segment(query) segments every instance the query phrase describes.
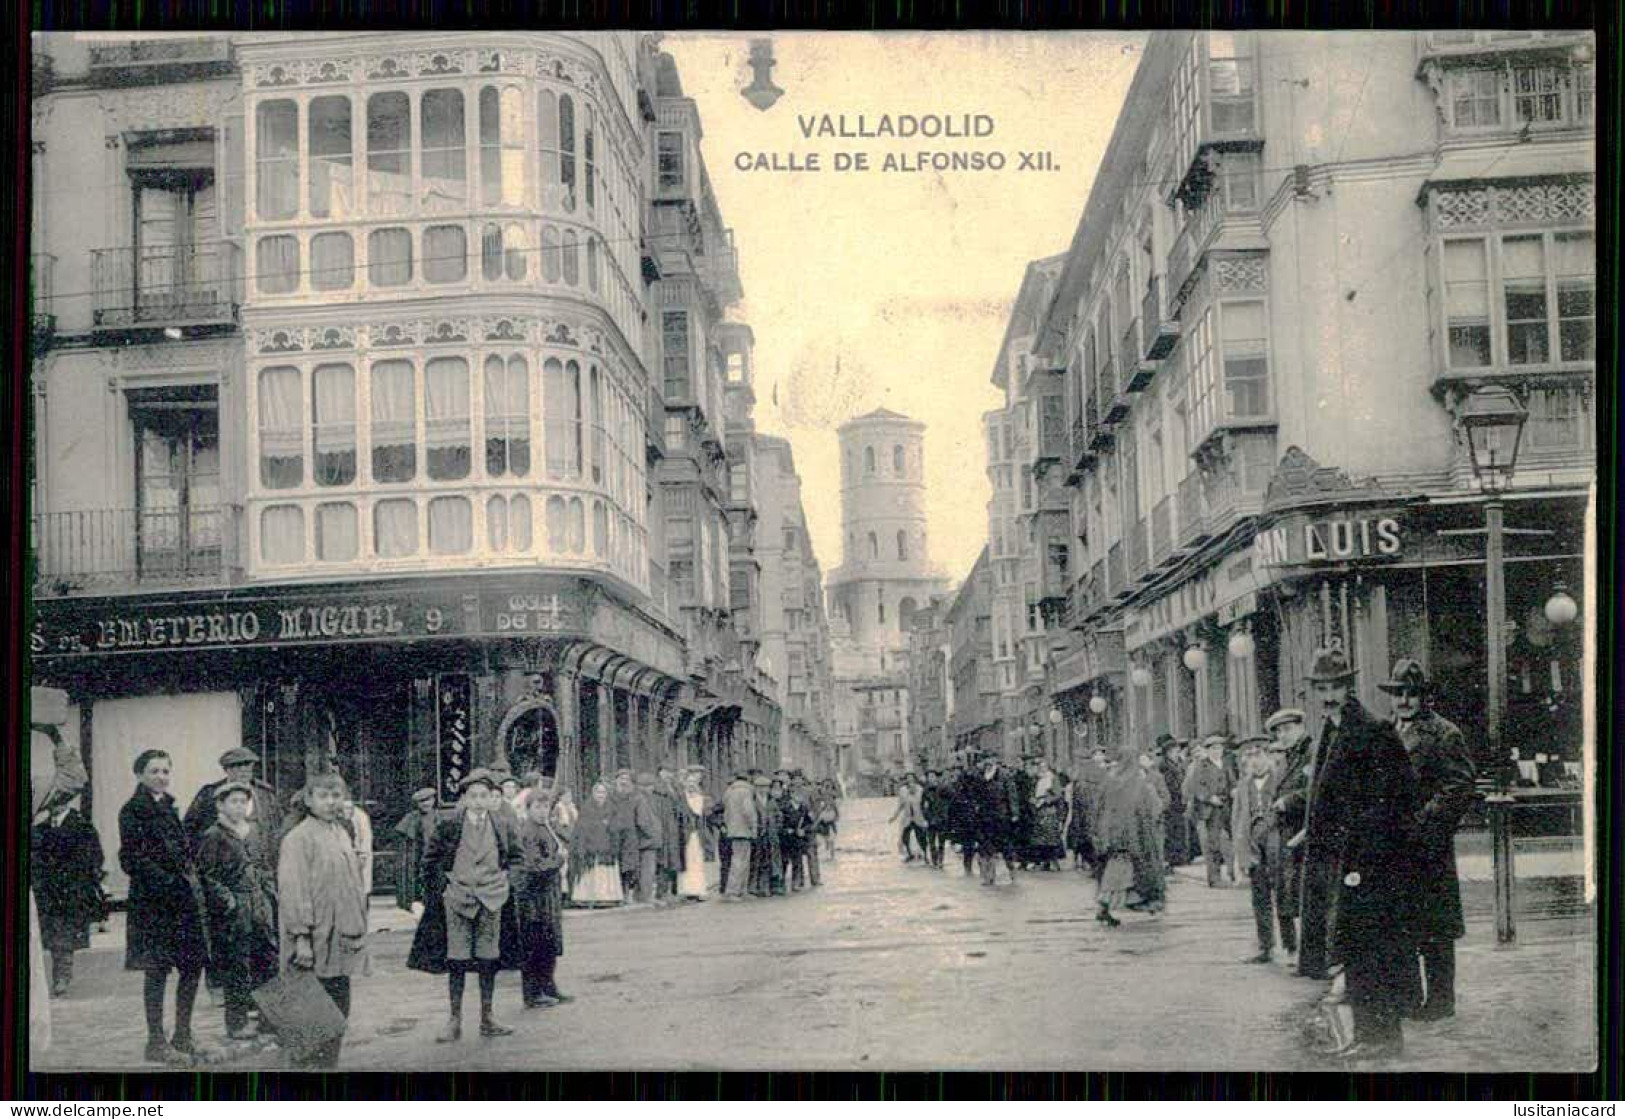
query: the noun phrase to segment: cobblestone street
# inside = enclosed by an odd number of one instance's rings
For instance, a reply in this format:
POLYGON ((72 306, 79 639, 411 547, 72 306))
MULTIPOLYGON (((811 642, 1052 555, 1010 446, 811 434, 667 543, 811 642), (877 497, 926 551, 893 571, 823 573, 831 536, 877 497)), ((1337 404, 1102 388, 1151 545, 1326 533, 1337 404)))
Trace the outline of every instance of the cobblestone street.
MULTIPOLYGON (((444 1016, 444 980, 404 970, 412 918, 378 902, 372 975, 355 980, 355 1007, 341 1065, 345 1069, 1217 1069, 1299 1070, 1326 1067, 1302 1048, 1301 1030, 1324 986, 1292 977, 1284 966, 1241 963, 1255 949, 1246 889, 1211 890, 1186 873, 1174 876, 1168 912, 1158 918, 1126 913, 1122 928, 1103 931, 1093 920, 1093 888, 1076 872, 1024 875, 1017 886, 988 889, 960 875, 952 848, 947 872, 901 865, 885 822, 891 802, 848 801, 838 862, 824 867, 824 888, 782 900, 569 914, 559 984, 577 1001, 544 1012, 520 1010, 517 974, 502 976, 498 1015, 517 1029, 509 1038, 439 1047, 432 1039, 444 1016)), ((1460 950, 1460 1018, 1447 1024, 1407 1027, 1407 1057, 1393 1068, 1572 1071, 1591 1067, 1592 955, 1586 924, 1573 917, 1523 921, 1517 951, 1495 951, 1492 925, 1469 888, 1469 933, 1460 950)), ((140 1069, 143 1039, 139 978, 123 971, 120 938, 104 934, 79 960, 79 975, 69 996, 53 1005, 55 1047, 34 1059, 36 1069, 140 1069)), ((222 1043, 221 1011, 200 995, 196 1029, 205 1045, 222 1043)), ((221 1067, 277 1067, 276 1051, 221 1067)))

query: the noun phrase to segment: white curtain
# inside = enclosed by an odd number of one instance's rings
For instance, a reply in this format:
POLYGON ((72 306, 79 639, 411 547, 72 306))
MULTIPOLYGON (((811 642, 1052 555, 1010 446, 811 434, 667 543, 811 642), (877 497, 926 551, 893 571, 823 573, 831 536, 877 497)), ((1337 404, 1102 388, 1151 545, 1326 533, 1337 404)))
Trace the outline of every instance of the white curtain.
POLYGON ((499 553, 507 550, 509 535, 508 512, 508 503, 506 498, 498 495, 487 500, 486 515, 488 538, 488 548, 491 552, 499 553))
POLYGON ((426 417, 426 441, 429 449, 465 446, 469 443, 470 405, 470 381, 467 363, 463 358, 444 357, 430 360, 426 368, 425 391, 426 417))
POLYGON ((438 225, 425 228, 422 266, 425 278, 430 283, 451 283, 463 280, 467 273, 467 233, 461 225, 438 225))
POLYGON ((388 361, 375 364, 370 372, 372 443, 374 448, 415 445, 415 385, 414 368, 409 361, 388 361))
POLYGON ((267 564, 292 564, 304 561, 305 530, 303 509, 296 505, 276 505, 265 508, 261 514, 260 537, 260 550, 262 558, 267 564))
POLYGON ((262 482, 267 487, 278 488, 296 485, 302 480, 302 461, 303 439, 301 421, 301 377, 298 369, 290 365, 262 369, 259 376, 259 432, 262 482))
POLYGON ((430 552, 436 554, 465 554, 472 549, 472 507, 470 501, 463 497, 440 497, 430 501, 428 508, 428 531, 430 552))
POLYGON ((284 293, 294 291, 299 285, 299 247, 297 239, 291 236, 270 236, 260 238, 256 245, 257 281, 259 290, 266 293, 284 293))
POLYGON ((369 236, 368 248, 369 281, 372 285, 381 287, 398 286, 409 283, 412 277, 412 236, 407 230, 399 228, 387 228, 373 231, 369 236))
POLYGON ((355 445, 355 426, 356 414, 354 369, 346 363, 318 366, 313 373, 313 434, 316 456, 354 451, 355 445))
POLYGON ((313 237, 311 241, 311 287, 316 290, 339 290, 351 287, 354 282, 354 248, 350 235, 346 233, 323 233, 313 237))
POLYGON ((355 559, 359 549, 357 512, 354 504, 345 503, 325 503, 317 507, 316 527, 317 559, 336 563, 355 559))
MULTIPOLYGON (((177 695, 163 695, 95 701, 92 718, 93 755, 91 760, 92 818, 106 851, 106 889, 115 898, 125 897, 129 883, 118 862, 118 815, 137 785, 132 769, 135 758, 147 748, 168 751, 172 760, 171 791, 183 816, 200 786, 223 777, 217 759, 222 752, 241 745, 241 704, 235 691, 177 695)), ((78 718, 72 717, 63 732, 78 735, 78 718)))
POLYGON ((531 507, 528 497, 521 495, 511 498, 508 505, 509 517, 508 535, 510 549, 515 552, 524 553, 531 551, 533 545, 531 507))
POLYGON ((374 507, 374 541, 376 554, 382 558, 414 555, 418 549, 418 524, 416 503, 410 500, 394 499, 377 502, 374 507))

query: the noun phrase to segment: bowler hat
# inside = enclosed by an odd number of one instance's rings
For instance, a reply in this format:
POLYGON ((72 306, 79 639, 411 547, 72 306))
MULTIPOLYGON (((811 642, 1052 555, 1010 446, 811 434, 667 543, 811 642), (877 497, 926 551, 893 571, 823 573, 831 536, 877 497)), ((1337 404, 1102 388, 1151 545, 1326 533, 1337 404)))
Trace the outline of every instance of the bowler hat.
POLYGON ((226 781, 215 788, 213 796, 217 803, 232 794, 240 792, 252 798, 253 792, 249 785, 243 782, 233 781, 226 781))
POLYGON ((1354 677, 1356 673, 1343 650, 1336 647, 1316 649, 1310 670, 1306 678, 1312 682, 1340 682, 1354 677))
POLYGON ((1390 680, 1377 685, 1378 689, 1386 693, 1393 694, 1408 690, 1427 692, 1431 686, 1424 669, 1420 663, 1412 658, 1402 658, 1394 663, 1390 680))
POLYGON ((224 768, 246 764, 257 764, 260 759, 254 752, 239 746, 226 751, 219 756, 219 764, 224 768))
POLYGON ((1306 722, 1305 714, 1300 708, 1282 708, 1273 713, 1265 722, 1265 731, 1272 732, 1284 724, 1295 721, 1301 724, 1306 722))
POLYGON ((421 788, 412 793, 412 799, 415 803, 422 804, 431 804, 438 800, 436 790, 429 788, 421 788))
POLYGON ((462 778, 458 785, 459 791, 466 791, 476 785, 484 785, 493 791, 497 789, 499 784, 499 778, 487 768, 481 767, 475 769, 462 778))

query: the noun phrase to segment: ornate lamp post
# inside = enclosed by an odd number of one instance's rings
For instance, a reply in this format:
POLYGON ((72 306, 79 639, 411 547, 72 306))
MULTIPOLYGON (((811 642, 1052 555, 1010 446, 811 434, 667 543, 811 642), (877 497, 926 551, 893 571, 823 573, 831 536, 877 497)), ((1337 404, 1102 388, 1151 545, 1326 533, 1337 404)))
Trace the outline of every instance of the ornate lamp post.
POLYGON ((1486 541, 1485 562, 1488 692, 1487 728, 1488 752, 1493 764, 1494 792, 1486 798, 1492 837, 1497 935, 1499 945, 1508 946, 1515 944, 1514 901, 1514 859, 1509 814, 1514 801, 1509 780, 1513 767, 1501 739, 1506 699, 1506 621, 1503 504, 1501 495, 1511 480, 1528 411, 1510 389, 1497 385, 1476 389, 1461 402, 1456 419, 1469 451, 1473 473, 1486 495, 1485 510, 1486 541))

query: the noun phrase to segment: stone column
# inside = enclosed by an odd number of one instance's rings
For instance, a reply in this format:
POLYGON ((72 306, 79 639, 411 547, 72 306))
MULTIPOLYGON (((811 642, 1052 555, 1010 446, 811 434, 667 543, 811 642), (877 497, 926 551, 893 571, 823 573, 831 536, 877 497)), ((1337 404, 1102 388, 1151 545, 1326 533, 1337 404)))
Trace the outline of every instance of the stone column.
POLYGON ((558 725, 559 745, 556 779, 558 787, 573 789, 578 804, 584 800, 586 792, 580 785, 584 775, 581 763, 579 712, 579 679, 574 672, 560 668, 554 675, 553 692, 558 725))
POLYGON ((598 752, 600 763, 601 775, 612 774, 621 767, 616 744, 615 708, 612 691, 607 683, 600 683, 595 686, 598 717, 598 752))
POLYGON ((648 755, 643 739, 640 707, 641 699, 635 692, 630 691, 626 693, 627 703, 627 724, 625 740, 626 744, 627 764, 636 772, 653 768, 652 760, 648 755))

